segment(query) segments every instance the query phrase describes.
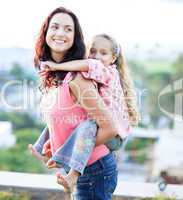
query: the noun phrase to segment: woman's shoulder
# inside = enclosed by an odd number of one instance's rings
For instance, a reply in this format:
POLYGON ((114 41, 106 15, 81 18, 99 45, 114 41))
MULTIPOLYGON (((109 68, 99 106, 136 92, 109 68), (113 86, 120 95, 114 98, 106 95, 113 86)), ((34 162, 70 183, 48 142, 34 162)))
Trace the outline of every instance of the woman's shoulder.
POLYGON ((83 89, 81 90, 89 88, 93 85, 92 81, 84 78, 80 72, 79 72, 75 74, 69 82, 69 86, 72 90, 73 87, 80 89, 83 89))
POLYGON ((82 73, 77 73, 73 79, 67 84, 69 84, 70 94, 71 94, 75 97, 75 101, 77 99, 78 102, 83 103, 84 101, 92 96, 92 97, 95 96, 95 99, 98 95, 98 93, 94 84, 91 80, 88 80, 84 78, 81 74, 82 73))

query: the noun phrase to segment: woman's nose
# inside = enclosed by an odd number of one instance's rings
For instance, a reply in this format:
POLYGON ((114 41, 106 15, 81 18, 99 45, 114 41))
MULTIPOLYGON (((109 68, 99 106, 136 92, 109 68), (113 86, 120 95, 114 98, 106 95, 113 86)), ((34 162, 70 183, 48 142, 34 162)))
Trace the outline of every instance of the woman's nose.
POLYGON ((65 35, 65 30, 64 32, 63 28, 60 28, 58 29, 56 34, 59 36, 61 36, 65 35))

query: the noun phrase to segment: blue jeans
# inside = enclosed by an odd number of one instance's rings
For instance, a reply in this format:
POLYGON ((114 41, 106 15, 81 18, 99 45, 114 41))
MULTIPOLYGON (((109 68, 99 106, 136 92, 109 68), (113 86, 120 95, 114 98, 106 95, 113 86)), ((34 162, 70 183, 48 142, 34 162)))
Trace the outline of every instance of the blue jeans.
POLYGON ((66 141, 55 153, 51 158, 55 161, 68 172, 70 169, 74 169, 82 174, 86 166, 92 152, 95 146, 96 140, 97 126, 94 120, 87 120, 85 121, 80 123, 74 130, 66 141))
MULTIPOLYGON (((66 141, 54 154, 51 159, 55 161, 59 167, 60 167, 64 168, 67 172, 71 169, 75 170, 79 172, 82 174, 86 166, 96 142, 96 138, 97 128, 96 122, 93 120, 87 120, 82 122, 74 129, 74 130, 66 141)), ((42 152, 43 146, 49 137, 49 132, 47 128, 45 128, 40 136, 34 145, 34 148, 40 153, 42 152)))
POLYGON ((43 147, 45 143, 49 138, 49 131, 47 127, 45 127, 42 132, 38 139, 37 140, 34 144, 35 145, 33 145, 37 152, 41 154, 42 154, 43 147))
MULTIPOLYGON (((55 161, 59 166, 64 168, 67 172, 71 169, 75 170, 81 173, 82 174, 87 163, 90 157, 92 151, 95 145, 96 140, 97 126, 95 121, 93 120, 87 120, 85 121, 80 123, 74 130, 66 141, 55 153, 52 157, 51 159, 55 161)), ((49 133, 48 129, 45 128, 42 133, 41 135, 34 145, 34 148, 41 154, 42 150, 44 144, 49 137, 49 133)), ((123 142, 121 138, 117 136, 106 143, 107 147, 112 151, 117 150, 121 147, 123 142)))
POLYGON ((83 175, 80 176, 77 182, 76 190, 73 194, 74 198, 74 200, 112 200, 112 195, 117 185, 117 176, 118 174, 116 161, 114 156, 113 153, 109 153, 109 154, 100 159, 91 165, 87 166, 84 171, 83 175))

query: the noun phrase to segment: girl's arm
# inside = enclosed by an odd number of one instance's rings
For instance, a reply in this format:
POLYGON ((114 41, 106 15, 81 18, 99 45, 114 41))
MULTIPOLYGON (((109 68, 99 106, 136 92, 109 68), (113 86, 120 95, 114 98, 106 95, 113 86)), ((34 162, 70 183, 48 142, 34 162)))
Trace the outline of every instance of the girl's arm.
POLYGON ((57 63, 50 61, 42 62, 41 65, 44 70, 47 66, 48 68, 48 70, 55 71, 59 70, 66 71, 78 71, 83 72, 88 71, 89 67, 88 66, 88 61, 83 59, 84 60, 78 60, 70 61, 62 63, 57 63))
POLYGON ((104 144, 104 143, 112 138, 117 135, 118 132, 116 126, 115 122, 116 123, 113 119, 111 114, 107 108, 103 100, 98 93, 98 92, 94 85, 91 81, 84 79, 81 74, 78 73, 76 77, 69 83, 71 91, 76 98, 76 99, 87 112, 90 118, 94 119, 96 122, 99 128, 98 129, 96 141, 96 145, 104 144))
POLYGON ((106 85, 108 85, 109 81, 113 78, 111 73, 107 67, 105 67, 101 61, 94 59, 85 59, 83 60, 78 60, 70 61, 62 63, 57 63, 50 61, 42 62, 41 65, 42 70, 38 73, 42 76, 47 76, 45 75, 49 72, 47 71, 55 71, 59 70, 66 71, 77 71, 82 72, 83 77, 87 79, 91 79, 99 83, 106 85))
POLYGON ((91 79, 98 83, 99 83, 103 84, 107 86, 109 84, 110 80, 114 78, 112 71, 107 67, 105 66, 104 65, 100 60, 92 59, 87 59, 88 65, 88 71, 84 72, 82 72, 83 77, 87 79, 91 79))

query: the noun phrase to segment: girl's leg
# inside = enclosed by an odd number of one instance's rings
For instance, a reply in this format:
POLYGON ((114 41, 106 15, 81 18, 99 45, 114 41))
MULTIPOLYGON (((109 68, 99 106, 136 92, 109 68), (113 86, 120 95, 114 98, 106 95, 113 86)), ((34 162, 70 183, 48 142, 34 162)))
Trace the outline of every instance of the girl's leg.
POLYGON ((94 120, 87 120, 83 122, 73 131, 73 132, 64 145, 59 149, 57 151, 52 157, 51 159, 58 163, 59 163, 59 165, 70 170, 66 176, 64 176, 60 175, 62 174, 57 174, 57 178, 58 177, 60 182, 59 183, 68 189, 72 187, 76 183, 79 176, 79 175, 83 173, 84 169, 85 168, 90 157, 92 151, 95 145, 96 140, 97 126, 94 120))
POLYGON ((92 151, 95 145, 96 140, 97 126, 94 120, 86 120, 78 125, 75 130, 71 133, 71 135, 66 141, 56 152, 52 157, 51 159, 53 160, 62 166, 68 166, 68 167, 77 171, 82 174, 91 154, 92 151))
POLYGON ((36 158, 41 159, 41 152, 42 154, 43 147, 45 143, 49 138, 49 131, 47 127, 45 127, 42 132, 38 139, 37 140, 34 144, 35 145, 29 144, 29 148, 31 152, 36 158))
POLYGON ((34 144, 33 146, 37 152, 39 152, 41 155, 43 148, 43 147, 45 143, 49 138, 49 132, 48 127, 45 127, 42 132, 38 139, 37 140, 34 144))

